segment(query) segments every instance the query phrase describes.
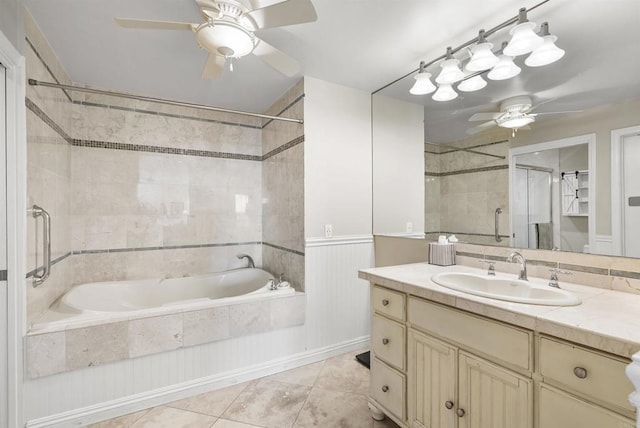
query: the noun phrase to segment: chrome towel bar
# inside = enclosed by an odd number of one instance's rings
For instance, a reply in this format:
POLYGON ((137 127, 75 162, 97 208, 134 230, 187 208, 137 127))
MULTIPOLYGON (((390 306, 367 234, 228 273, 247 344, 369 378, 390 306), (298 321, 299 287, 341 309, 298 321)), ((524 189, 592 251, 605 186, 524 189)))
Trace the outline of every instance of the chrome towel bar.
POLYGON ((495 213, 495 239, 497 242, 501 242, 502 240, 499 233, 499 214, 503 213, 501 208, 496 208, 495 213))

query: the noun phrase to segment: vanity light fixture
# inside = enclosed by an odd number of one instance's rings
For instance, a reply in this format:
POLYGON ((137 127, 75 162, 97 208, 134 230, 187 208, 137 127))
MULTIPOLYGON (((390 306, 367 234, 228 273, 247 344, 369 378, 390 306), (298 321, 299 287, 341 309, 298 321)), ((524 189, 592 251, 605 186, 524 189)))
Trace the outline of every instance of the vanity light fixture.
POLYGON ((447 46, 446 58, 440 65, 442 70, 436 79, 436 82, 440 84, 451 84, 456 82, 462 80, 465 76, 459 66, 460 61, 454 58, 452 52, 452 48, 447 46))
POLYGON ((562 49, 557 47, 555 44, 557 37, 549 33, 548 22, 541 23, 540 35, 544 42, 530 54, 525 61, 526 66, 537 67, 547 65, 557 61, 563 57, 566 52, 562 49))
POLYGON ((484 88, 488 84, 479 73, 473 77, 466 79, 457 86, 457 89, 464 92, 471 92, 479 90, 484 88))
POLYGON ((471 58, 464 68, 468 71, 480 71, 489 70, 499 62, 499 58, 491 51, 493 44, 486 41, 484 30, 479 30, 478 43, 470 48, 471 58))
POLYGON ((436 89, 430 79, 431 75, 426 69, 439 62, 441 71, 435 80, 438 84, 438 89, 431 99, 438 101, 447 101, 457 98, 457 94, 452 85, 458 82, 457 89, 463 92, 477 91, 488 85, 481 75, 488 71, 487 77, 491 80, 504 80, 516 77, 522 69, 514 63, 514 57, 531 53, 524 62, 527 66, 538 67, 550 64, 562 58, 565 52, 555 45, 557 37, 549 33, 548 22, 543 23, 538 34, 534 33, 535 23, 527 20, 527 13, 551 0, 544 0, 528 9, 522 7, 516 16, 488 30, 480 30, 478 36, 454 48, 448 46, 446 53, 429 62, 421 61, 419 69, 407 74, 403 78, 419 71, 414 77, 416 81, 410 90, 410 94, 419 95, 429 94, 436 89), (492 51, 493 44, 487 41, 487 38, 515 24, 510 31, 510 40, 503 42, 499 51, 492 51), (468 60, 456 58, 453 56, 461 51, 469 54, 468 60), (465 62, 464 69, 467 74, 460 69, 460 64, 465 62))
POLYGON ((420 65, 420 69, 419 73, 414 76, 415 82, 409 92, 414 95, 425 95, 431 93, 436 90, 436 86, 430 81, 431 74, 425 71, 425 63, 421 61, 420 65))
POLYGON ((504 53, 505 42, 503 45, 503 53, 499 57, 499 61, 491 70, 487 75, 488 78, 492 80, 504 80, 509 79, 516 76, 521 72, 521 68, 516 65, 513 61, 513 57, 509 56, 504 53))
POLYGON ((510 30, 511 39, 503 50, 504 54, 513 57, 526 54, 531 52, 543 43, 543 39, 534 32, 535 23, 528 21, 527 16, 527 10, 523 8, 519 10, 518 20, 518 24, 510 30))
POLYGON ((438 101, 449 101, 454 99, 458 97, 458 93, 452 88, 451 84, 440 84, 437 90, 432 97, 433 100, 438 101))

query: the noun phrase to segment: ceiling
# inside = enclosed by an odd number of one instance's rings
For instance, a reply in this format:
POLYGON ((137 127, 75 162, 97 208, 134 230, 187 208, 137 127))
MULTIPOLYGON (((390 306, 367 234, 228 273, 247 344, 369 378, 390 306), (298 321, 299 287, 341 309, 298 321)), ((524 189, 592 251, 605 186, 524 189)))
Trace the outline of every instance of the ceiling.
MULTIPOLYGON (((196 44, 194 35, 187 31, 122 29, 113 22, 114 17, 192 22, 202 21, 195 0, 24 0, 26 5, 74 82, 100 88, 262 113, 303 75, 309 76, 371 92, 416 68, 420 60, 430 60, 442 54, 447 46, 456 46, 475 36, 480 28, 488 29, 516 15, 519 7, 531 7, 540 1, 485 0, 312 0, 318 16, 317 22, 258 31, 258 36, 300 62, 302 69, 299 76, 285 77, 251 55, 235 61, 234 70, 215 80, 203 80, 200 75, 208 54, 196 44)), ((576 110, 640 94, 640 2, 636 0, 551 0, 528 15, 533 22, 549 21, 551 32, 559 37, 557 44, 566 50, 566 56, 554 65, 524 71, 520 76, 505 82, 490 82, 487 88, 449 102, 435 103, 429 96, 415 97, 407 95, 413 79, 409 77, 385 90, 384 94, 425 104, 428 138, 432 142, 450 141, 464 135, 468 117, 477 111, 493 111, 502 99, 516 95, 531 94, 535 102, 555 99, 544 106, 548 110, 576 110), (622 66, 618 72, 609 65, 613 62, 622 66)), ((490 40, 496 42, 509 36, 503 31, 490 40)))

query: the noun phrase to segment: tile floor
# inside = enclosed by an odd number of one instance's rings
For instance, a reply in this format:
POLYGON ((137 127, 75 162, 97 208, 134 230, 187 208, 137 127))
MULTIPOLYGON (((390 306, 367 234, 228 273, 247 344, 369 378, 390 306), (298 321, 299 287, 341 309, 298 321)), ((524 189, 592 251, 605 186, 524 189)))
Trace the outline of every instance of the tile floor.
POLYGON ((195 428, 303 428, 311 427, 332 428, 397 428, 396 424, 387 419, 381 422, 373 421, 367 405, 366 395, 369 385, 369 371, 355 360, 355 356, 362 351, 348 353, 316 363, 219 390, 201 394, 160 406, 91 425, 90 428, 140 427, 195 428))

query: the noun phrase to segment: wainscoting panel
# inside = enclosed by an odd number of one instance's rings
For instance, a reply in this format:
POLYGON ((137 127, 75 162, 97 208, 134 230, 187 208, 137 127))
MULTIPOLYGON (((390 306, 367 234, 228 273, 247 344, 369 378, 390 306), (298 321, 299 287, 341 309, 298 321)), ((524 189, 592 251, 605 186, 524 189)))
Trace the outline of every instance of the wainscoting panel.
POLYGON ((358 269, 374 267, 373 236, 359 237, 337 237, 325 240, 308 239, 305 251, 305 261, 307 305, 306 309, 307 319, 307 349, 312 349, 370 334, 370 310, 368 282, 358 279, 358 269))

